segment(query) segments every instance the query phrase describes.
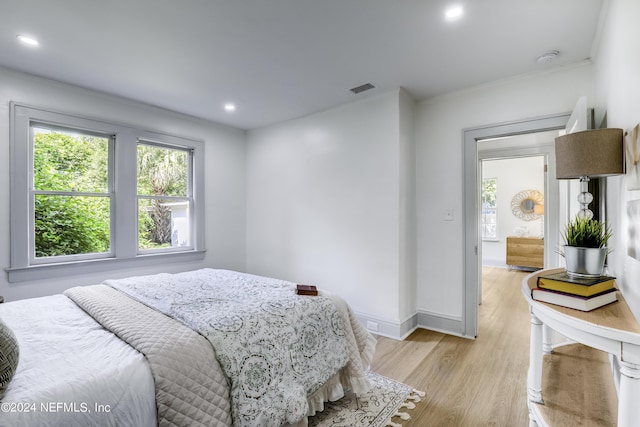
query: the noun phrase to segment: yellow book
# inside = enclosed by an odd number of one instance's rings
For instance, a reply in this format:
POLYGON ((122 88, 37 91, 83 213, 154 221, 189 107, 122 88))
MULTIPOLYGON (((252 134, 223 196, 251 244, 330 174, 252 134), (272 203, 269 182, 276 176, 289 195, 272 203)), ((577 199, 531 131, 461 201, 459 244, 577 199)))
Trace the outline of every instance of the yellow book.
POLYGON ((567 271, 538 277, 538 288, 548 289, 564 293, 589 297, 606 291, 615 288, 615 278, 610 276, 590 277, 580 277, 569 275, 567 271))

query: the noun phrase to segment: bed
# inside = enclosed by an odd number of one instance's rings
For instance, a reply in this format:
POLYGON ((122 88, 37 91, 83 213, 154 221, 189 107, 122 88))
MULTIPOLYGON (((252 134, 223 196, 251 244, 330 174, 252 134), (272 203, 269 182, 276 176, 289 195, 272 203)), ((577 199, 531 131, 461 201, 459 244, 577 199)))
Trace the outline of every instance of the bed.
POLYGON ((255 426, 306 425, 308 417, 323 409, 324 402, 338 400, 348 389, 361 394, 370 388, 366 374, 375 346, 375 340, 362 326, 344 300, 321 290, 319 297, 295 295, 295 283, 225 270, 203 269, 183 273, 140 276, 69 289, 64 294, 0 304, 0 318, 13 333, 20 347, 19 363, 0 403, 0 425, 23 426, 195 426, 255 426))

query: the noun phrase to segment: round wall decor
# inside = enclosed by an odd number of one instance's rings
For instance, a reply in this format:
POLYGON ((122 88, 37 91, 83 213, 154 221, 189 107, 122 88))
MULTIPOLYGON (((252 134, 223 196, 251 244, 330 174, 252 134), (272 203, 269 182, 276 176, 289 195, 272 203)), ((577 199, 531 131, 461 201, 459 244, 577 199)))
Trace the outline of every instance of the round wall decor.
POLYGON ((540 204, 544 204, 544 195, 539 191, 530 189, 518 192, 512 199, 511 206, 512 213, 517 217, 525 221, 530 221, 538 219, 540 217, 535 212, 535 205, 540 204))

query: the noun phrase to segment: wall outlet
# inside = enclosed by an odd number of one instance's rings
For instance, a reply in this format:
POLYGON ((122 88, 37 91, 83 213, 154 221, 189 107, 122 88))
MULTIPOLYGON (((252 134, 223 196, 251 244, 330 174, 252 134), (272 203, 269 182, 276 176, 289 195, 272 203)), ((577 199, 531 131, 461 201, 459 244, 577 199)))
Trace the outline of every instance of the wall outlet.
POLYGON ((366 325, 368 330, 370 331, 377 332, 378 330, 378 323, 370 321, 369 322, 368 320, 366 325))
POLYGON ((446 221, 453 221, 454 219, 454 210, 452 209, 445 209, 443 213, 443 220, 446 221))

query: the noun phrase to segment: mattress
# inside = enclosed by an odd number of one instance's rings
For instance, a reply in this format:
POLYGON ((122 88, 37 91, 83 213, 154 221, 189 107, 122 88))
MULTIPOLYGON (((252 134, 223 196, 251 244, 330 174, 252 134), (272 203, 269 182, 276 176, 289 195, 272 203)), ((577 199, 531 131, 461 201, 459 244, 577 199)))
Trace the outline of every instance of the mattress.
POLYGON ((20 361, 13 379, 9 385, 0 406, 0 426, 156 426, 156 409, 153 377, 144 356, 101 326, 63 294, 0 304, 0 316, 13 331, 18 340, 20 349, 20 361))

